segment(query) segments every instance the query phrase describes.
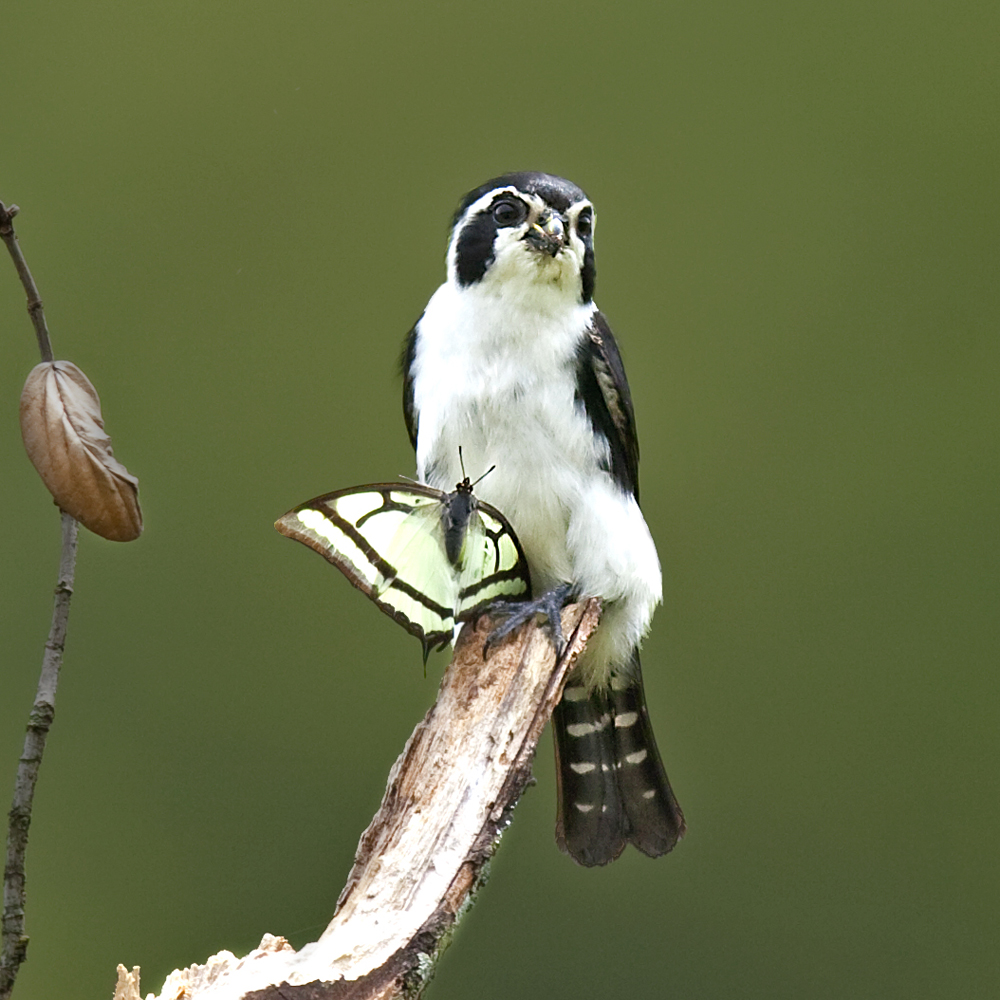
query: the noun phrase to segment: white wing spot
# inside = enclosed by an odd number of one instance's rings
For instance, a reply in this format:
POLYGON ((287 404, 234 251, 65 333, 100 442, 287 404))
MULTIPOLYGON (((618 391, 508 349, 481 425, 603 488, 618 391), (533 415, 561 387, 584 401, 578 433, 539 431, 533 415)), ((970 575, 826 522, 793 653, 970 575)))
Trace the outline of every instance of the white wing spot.
POLYGON ((615 716, 615 724, 616 728, 625 728, 633 726, 638 720, 638 713, 633 711, 634 712, 626 712, 615 716))
POLYGON ((354 542, 351 538, 346 535, 331 521, 319 511, 307 508, 295 515, 299 522, 321 539, 327 542, 340 563, 346 562, 354 572, 375 590, 379 576, 378 572, 369 559, 354 542))
POLYGON ((588 762, 583 762, 577 763, 570 763, 571 770, 578 774, 585 774, 596 770, 596 764, 588 762))
POLYGON ((588 696, 587 689, 581 686, 566 687, 563 693, 563 700, 570 702, 575 702, 587 700, 588 696))
POLYGON ((356 525, 361 518, 381 508, 384 500, 379 492, 363 492, 361 493, 350 493, 337 499, 334 506, 340 514, 352 523, 356 525))
POLYGON ((616 674, 611 677, 610 685, 612 690, 617 691, 623 691, 629 689, 631 682, 627 677, 622 675, 616 674))
POLYGON ((332 541, 341 537, 342 533, 321 512, 308 508, 298 512, 295 516, 300 522, 320 536, 332 541))
POLYGON ((586 804, 577 802, 573 804, 577 810, 582 813, 588 813, 594 809, 594 804, 586 804))
POLYGON ((641 794, 644 799, 652 799, 656 794, 656 789, 651 789, 641 794))
POLYGON ((631 765, 636 765, 642 763, 647 758, 648 754, 647 748, 625 755, 625 762, 631 765))
POLYGON ((597 727, 589 723, 577 723, 573 724, 569 724, 566 728, 568 735, 575 737, 581 737, 589 735, 595 731, 597 727))

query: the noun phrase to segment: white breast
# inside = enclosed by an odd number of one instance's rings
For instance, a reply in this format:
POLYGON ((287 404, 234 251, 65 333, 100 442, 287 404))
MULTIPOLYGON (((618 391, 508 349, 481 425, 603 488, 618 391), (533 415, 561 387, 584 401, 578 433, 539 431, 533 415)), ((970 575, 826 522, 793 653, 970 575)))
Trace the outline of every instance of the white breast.
POLYGON ((624 619, 623 626, 601 629, 608 641, 619 635, 606 657, 625 659, 647 629, 652 611, 660 596, 660 575, 654 545, 634 499, 621 491, 602 467, 601 445, 582 406, 576 402, 576 353, 595 305, 567 304, 565 296, 545 293, 497 302, 502 296, 475 286, 463 289, 449 283, 441 286, 430 301, 419 326, 414 366, 414 403, 419 419, 417 478, 447 491, 463 478, 458 452, 461 446, 466 473, 473 479, 496 466, 476 487, 476 495, 500 509, 512 523, 528 558, 536 594, 564 581, 574 584, 583 593, 621 604, 611 619, 624 619))

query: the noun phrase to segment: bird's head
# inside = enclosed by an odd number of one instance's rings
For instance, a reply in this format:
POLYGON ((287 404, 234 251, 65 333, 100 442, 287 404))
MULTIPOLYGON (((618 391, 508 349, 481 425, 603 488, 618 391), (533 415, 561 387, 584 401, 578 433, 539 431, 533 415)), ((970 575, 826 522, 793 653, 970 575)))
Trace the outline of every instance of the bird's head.
POLYGON ((449 280, 463 287, 475 286, 505 292, 516 288, 526 293, 535 288, 550 288, 578 303, 589 303, 593 295, 596 272, 593 247, 594 209, 584 192, 569 181, 545 173, 525 172, 502 175, 473 190, 463 199, 455 215, 448 254, 449 280))

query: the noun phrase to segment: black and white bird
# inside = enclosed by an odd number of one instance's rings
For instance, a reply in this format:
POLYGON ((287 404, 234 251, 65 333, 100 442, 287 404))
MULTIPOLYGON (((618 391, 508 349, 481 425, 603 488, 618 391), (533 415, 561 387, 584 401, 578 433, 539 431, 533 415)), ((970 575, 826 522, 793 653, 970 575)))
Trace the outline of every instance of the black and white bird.
POLYGON ((655 546, 638 505, 638 449, 631 398, 616 340, 595 302, 594 209, 584 192, 570 181, 544 173, 522 172, 496 177, 467 194, 455 213, 447 255, 447 276, 406 338, 403 358, 405 419, 416 453, 418 481, 446 490, 462 478, 460 448, 468 469, 496 468, 478 487, 482 498, 504 513, 516 531, 529 565, 535 600, 514 611, 498 634, 539 613, 558 629, 558 610, 570 599, 595 596, 603 600, 603 619, 573 673, 553 717, 559 787, 556 838, 560 847, 583 865, 603 865, 618 857, 628 842, 651 857, 667 853, 684 833, 684 820, 662 764, 648 716, 640 671, 639 648, 661 596, 661 573, 655 546))

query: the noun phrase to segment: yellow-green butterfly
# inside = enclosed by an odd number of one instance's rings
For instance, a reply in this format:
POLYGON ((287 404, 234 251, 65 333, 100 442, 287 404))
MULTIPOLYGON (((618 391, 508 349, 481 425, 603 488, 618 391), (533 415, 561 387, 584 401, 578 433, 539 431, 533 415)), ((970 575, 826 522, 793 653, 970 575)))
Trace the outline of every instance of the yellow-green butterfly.
POLYGON ((301 504, 275 521, 276 530, 311 547, 339 569, 384 612, 422 641, 425 661, 430 648, 442 648, 453 639, 455 625, 475 618, 494 602, 507 599, 523 600, 531 597, 530 575, 522 548, 510 524, 499 510, 473 496, 473 485, 467 476, 451 494, 422 484, 370 484, 329 493, 301 504))

